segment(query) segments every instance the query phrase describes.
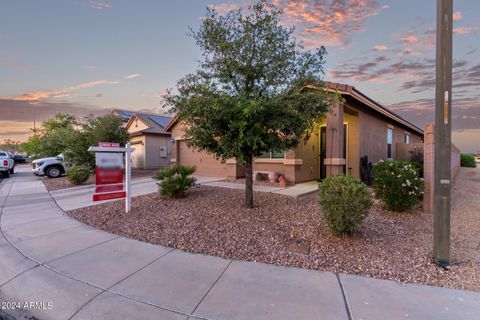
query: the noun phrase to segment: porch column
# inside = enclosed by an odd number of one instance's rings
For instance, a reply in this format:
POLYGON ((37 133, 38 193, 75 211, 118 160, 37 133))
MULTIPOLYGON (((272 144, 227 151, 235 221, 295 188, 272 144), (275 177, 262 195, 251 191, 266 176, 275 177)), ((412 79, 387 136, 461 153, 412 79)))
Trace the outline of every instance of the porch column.
POLYGON ((344 115, 344 109, 343 104, 339 103, 333 106, 326 116, 326 156, 325 163, 327 176, 337 175, 338 174, 343 173, 343 168, 346 162, 344 152, 344 127, 343 123, 344 115))

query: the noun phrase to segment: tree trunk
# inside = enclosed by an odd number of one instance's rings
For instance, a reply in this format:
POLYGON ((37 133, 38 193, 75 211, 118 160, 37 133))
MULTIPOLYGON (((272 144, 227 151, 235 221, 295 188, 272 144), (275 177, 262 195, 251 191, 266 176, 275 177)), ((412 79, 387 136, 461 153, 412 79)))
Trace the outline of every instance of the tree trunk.
POLYGON ((253 158, 250 154, 246 159, 245 164, 246 179, 245 182, 245 203, 247 208, 253 208, 253 158))

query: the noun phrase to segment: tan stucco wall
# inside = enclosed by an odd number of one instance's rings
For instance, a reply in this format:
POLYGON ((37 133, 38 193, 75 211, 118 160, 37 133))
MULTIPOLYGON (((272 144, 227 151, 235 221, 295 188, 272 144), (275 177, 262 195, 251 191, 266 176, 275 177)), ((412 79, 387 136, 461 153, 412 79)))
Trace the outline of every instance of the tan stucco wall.
POLYGON ((165 135, 147 134, 145 137, 145 164, 144 169, 157 169, 165 167, 170 164, 170 157, 169 153, 170 145, 170 137, 165 135), (167 148, 167 157, 165 158, 160 157, 160 149, 162 146, 167 148))
POLYGON ((421 141, 422 136, 407 129, 387 119, 384 119, 370 113, 364 112, 360 112, 359 116, 360 120, 360 135, 361 139, 360 144, 360 156, 368 155, 369 162, 375 163, 381 160, 387 159, 387 130, 390 125, 393 129, 392 158, 396 160, 396 147, 397 143, 403 143, 404 141, 405 132, 410 133, 410 143, 417 143, 421 141))
POLYGON ((129 125, 128 127, 127 125, 127 131, 130 133, 132 133, 140 131, 148 128, 148 126, 136 117, 134 117, 129 125))
MULTIPOLYGON (((369 161, 374 163, 387 157, 387 128, 393 122, 386 118, 370 111, 366 112, 363 106, 347 101, 348 113, 344 113, 344 123, 347 123, 347 146, 346 173, 360 179, 360 157, 368 155, 369 161)), ((285 159, 255 159, 252 170, 271 171, 277 172, 285 176, 288 181, 296 183, 320 179, 320 132, 315 132, 310 135, 309 139, 302 141, 298 147, 287 152, 285 159)), ((244 177, 244 168, 234 164, 235 162, 230 160, 231 169, 221 167, 219 161, 208 155, 200 153, 194 153, 195 160, 190 159, 187 164, 194 164, 198 166, 197 173, 207 175, 227 177, 244 177), (207 164, 216 170, 200 169, 200 167, 207 167, 207 164)), ((393 125, 393 134, 392 155, 395 159, 397 143, 403 143, 406 131, 410 134, 410 143, 421 142, 421 136, 408 130, 397 124, 397 126, 393 125)), ((184 127, 182 123, 177 123, 171 129, 172 137, 180 141, 184 138, 184 127)), ((171 159, 178 159, 175 148, 171 147, 171 159)), ((179 163, 186 164, 181 159, 179 163)))

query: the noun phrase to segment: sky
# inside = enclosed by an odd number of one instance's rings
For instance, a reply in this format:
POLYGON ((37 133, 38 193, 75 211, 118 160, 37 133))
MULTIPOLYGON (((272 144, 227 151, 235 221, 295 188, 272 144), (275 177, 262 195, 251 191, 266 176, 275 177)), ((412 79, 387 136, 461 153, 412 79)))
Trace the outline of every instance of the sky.
MULTIPOLYGON (((24 140, 31 134, 34 116, 37 124, 59 112, 69 113, 81 117, 89 113, 102 114, 115 108, 163 113, 161 98, 168 88, 174 88, 177 80, 194 71, 201 56, 191 37, 187 36, 189 28, 197 29, 208 5, 222 12, 248 5, 252 0, 225 1, 205 0, 100 0, 2 0, 0 7, 0 144, 6 138, 24 140)), ((271 0, 283 10, 282 25, 295 26, 297 38, 303 41, 306 49, 312 49, 324 45, 328 50, 325 80, 353 85, 368 96, 420 127, 434 119, 436 0, 296 0, 271 0)), ((453 141, 462 150, 468 152, 480 151, 480 22, 480 0, 455 0, 454 5, 453 141)))

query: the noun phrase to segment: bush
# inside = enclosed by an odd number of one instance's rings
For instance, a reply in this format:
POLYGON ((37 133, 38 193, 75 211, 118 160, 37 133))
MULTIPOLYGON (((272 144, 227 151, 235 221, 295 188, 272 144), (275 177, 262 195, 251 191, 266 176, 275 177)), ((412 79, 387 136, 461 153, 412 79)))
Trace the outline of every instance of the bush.
POLYGON ((466 154, 462 153, 460 156, 460 159, 461 167, 469 167, 474 168, 476 167, 476 163, 475 156, 472 154, 466 154))
POLYGON ((410 210, 413 206, 417 204, 421 198, 424 190, 424 183, 423 179, 419 177, 419 168, 407 161, 381 161, 374 166, 373 170, 375 178, 374 185, 375 192, 378 198, 382 200, 388 210, 402 212, 410 210))
POLYGON ((87 181, 90 175, 90 170, 87 168, 80 166, 75 166, 71 168, 70 168, 67 173, 67 177, 70 182, 75 185, 80 185, 87 181))
POLYGON ((319 184, 320 196, 319 202, 322 208, 326 221, 332 232, 336 235, 350 235, 356 231, 358 226, 364 221, 372 204, 371 197, 366 186, 358 180, 350 176, 338 175, 328 177, 319 184))
POLYGON ((155 173, 154 179, 161 180, 158 182, 160 194, 164 196, 177 198, 185 196, 185 191, 191 186, 195 185, 196 178, 189 176, 194 173, 196 169, 195 166, 184 166, 175 164, 155 173))

